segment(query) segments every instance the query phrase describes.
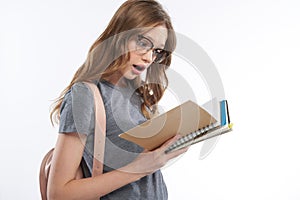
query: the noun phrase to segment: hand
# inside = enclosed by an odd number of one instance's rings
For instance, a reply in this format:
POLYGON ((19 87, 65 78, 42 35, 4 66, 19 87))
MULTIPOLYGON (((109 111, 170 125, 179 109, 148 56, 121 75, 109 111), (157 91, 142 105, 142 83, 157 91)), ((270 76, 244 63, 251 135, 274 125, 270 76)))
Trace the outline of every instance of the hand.
POLYGON ((181 135, 177 135, 167 141, 160 147, 152 151, 145 151, 140 154, 133 162, 126 166, 121 169, 127 171, 125 172, 133 173, 137 173, 147 175, 152 173, 156 171, 162 167, 170 160, 184 153, 188 150, 188 147, 172 152, 165 154, 165 150, 181 137, 179 136, 181 135))

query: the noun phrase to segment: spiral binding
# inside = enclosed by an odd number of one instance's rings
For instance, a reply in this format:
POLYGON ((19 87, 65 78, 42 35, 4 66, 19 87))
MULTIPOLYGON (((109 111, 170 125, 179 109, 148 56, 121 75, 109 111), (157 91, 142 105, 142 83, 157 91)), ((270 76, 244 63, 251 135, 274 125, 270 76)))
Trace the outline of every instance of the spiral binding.
POLYGON ((165 152, 166 153, 170 152, 175 149, 179 147, 185 147, 192 143, 194 139, 206 133, 210 130, 211 130, 216 127, 216 124, 214 123, 212 123, 208 125, 207 126, 196 131, 186 135, 179 139, 173 144, 169 147, 167 149, 165 152))

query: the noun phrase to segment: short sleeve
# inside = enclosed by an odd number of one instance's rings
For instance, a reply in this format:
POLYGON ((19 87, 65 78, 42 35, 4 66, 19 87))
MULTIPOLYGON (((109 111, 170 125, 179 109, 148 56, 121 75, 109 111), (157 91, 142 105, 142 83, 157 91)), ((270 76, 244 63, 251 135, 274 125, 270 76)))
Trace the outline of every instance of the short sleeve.
POLYGON ((67 92, 65 96, 61 106, 60 114, 59 133, 66 133, 75 132, 84 134, 88 135, 94 133, 94 124, 95 120, 94 107, 94 103, 93 94, 87 86, 82 83, 75 83, 72 87, 70 91, 67 92))

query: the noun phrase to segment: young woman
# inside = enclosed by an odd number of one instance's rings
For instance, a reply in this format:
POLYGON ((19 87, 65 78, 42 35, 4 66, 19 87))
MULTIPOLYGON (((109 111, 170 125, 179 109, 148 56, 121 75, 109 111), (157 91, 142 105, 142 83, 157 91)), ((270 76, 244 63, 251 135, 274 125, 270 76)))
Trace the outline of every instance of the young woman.
POLYGON ((86 60, 75 74, 71 82, 58 99, 51 113, 51 119, 59 121, 59 134, 53 157, 48 186, 48 199, 98 199, 128 199, 132 200, 151 199, 162 200, 168 198, 167 191, 160 169, 171 159, 185 152, 187 148, 172 153, 164 154, 165 149, 175 141, 177 137, 173 138, 158 148, 152 151, 145 151, 139 146, 118 137, 119 134, 147 120, 156 113, 156 105, 163 95, 168 83, 165 71, 171 63, 171 53, 175 50, 176 40, 170 18, 159 3, 153 0, 128 0, 118 9, 105 30, 91 47, 86 60), (106 113, 106 138, 103 175, 81 179, 75 179, 76 173, 82 159, 91 173, 93 164, 93 142, 95 121, 94 116, 94 103, 93 96, 89 89, 81 82, 88 81, 96 84, 102 96, 106 113), (145 71, 147 73, 143 81, 140 75, 145 71))

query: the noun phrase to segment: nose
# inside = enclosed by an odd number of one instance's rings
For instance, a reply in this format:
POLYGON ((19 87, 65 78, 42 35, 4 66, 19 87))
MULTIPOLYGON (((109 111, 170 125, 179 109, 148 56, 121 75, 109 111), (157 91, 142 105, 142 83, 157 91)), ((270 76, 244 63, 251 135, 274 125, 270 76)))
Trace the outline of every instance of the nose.
POLYGON ((150 51, 149 51, 146 53, 142 55, 142 57, 143 61, 147 63, 151 63, 153 60, 153 53, 151 49, 150 51))

